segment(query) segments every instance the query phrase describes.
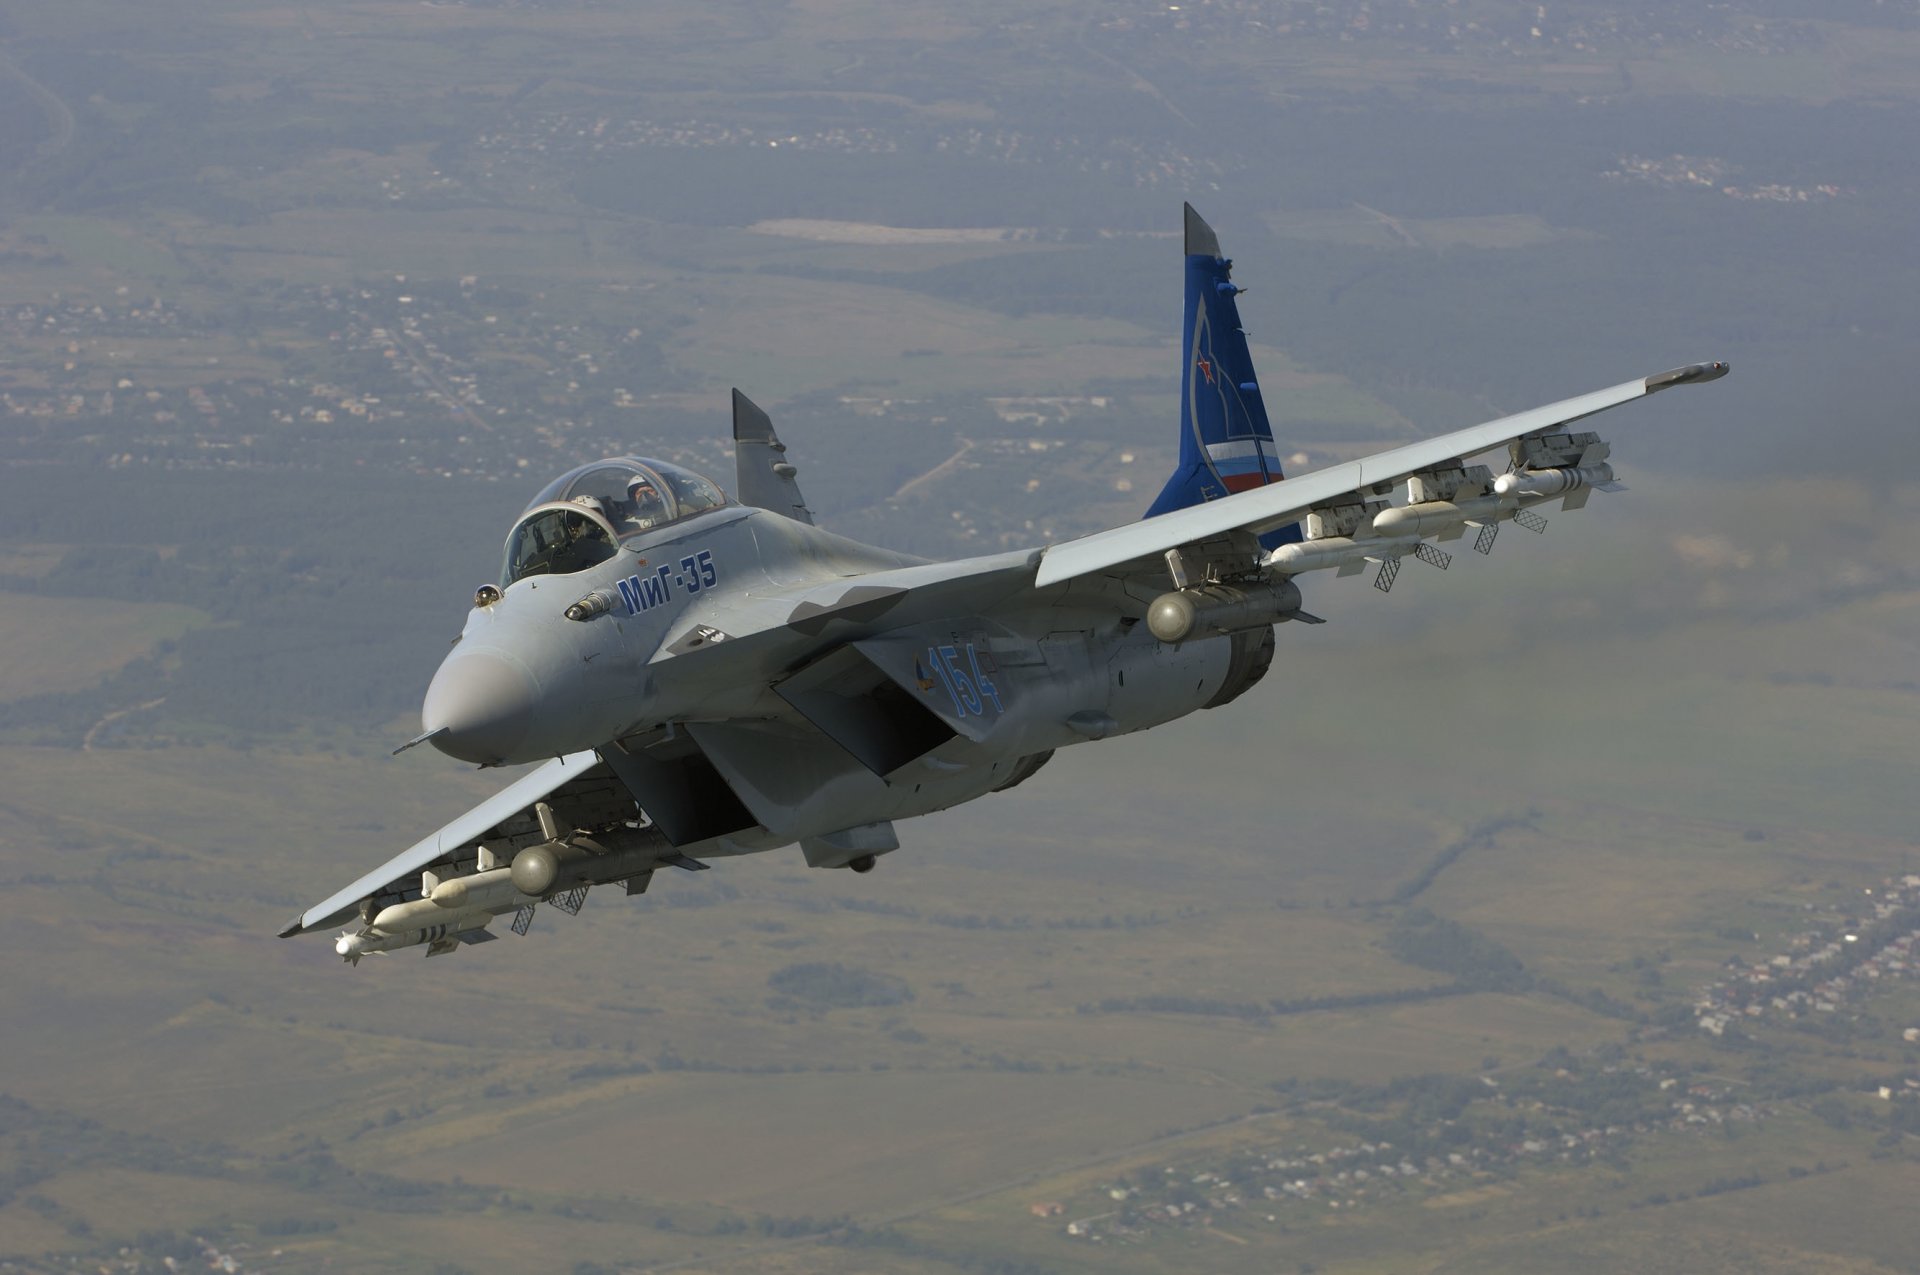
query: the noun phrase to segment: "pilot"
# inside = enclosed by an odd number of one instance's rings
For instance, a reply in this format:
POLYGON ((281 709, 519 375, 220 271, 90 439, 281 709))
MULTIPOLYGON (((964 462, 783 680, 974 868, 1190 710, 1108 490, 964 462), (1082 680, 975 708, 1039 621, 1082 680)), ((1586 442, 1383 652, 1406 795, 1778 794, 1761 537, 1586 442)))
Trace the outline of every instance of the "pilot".
POLYGON ((636 474, 630 481, 627 488, 628 506, 624 512, 625 527, 637 531, 647 530, 663 522, 667 514, 667 507, 663 498, 651 479, 643 474, 636 474))
MULTIPOLYGON (((614 549, 607 541, 605 532, 599 523, 588 517, 565 517, 563 521, 563 538, 551 551, 551 570, 557 574, 571 574, 597 564, 613 554, 614 549)), ((575 497, 572 503, 601 516, 606 517, 605 505, 600 499, 589 496, 575 497)))

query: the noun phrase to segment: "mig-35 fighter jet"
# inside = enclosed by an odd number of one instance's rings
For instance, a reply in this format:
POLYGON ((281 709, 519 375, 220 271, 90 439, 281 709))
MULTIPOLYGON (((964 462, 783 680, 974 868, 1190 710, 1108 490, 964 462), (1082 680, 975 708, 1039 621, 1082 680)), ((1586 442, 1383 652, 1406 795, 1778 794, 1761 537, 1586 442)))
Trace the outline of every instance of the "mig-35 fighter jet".
POLYGON ((1693 364, 1293 478, 1282 474, 1235 300, 1238 291, 1213 230, 1188 206, 1179 465, 1140 522, 1047 546, 938 564, 855 542, 817 527, 768 415, 734 392, 735 495, 677 465, 630 456, 581 465, 543 488, 507 535, 501 581, 479 589, 461 635, 426 690, 420 743, 479 766, 546 763, 291 921, 283 937, 341 926, 335 948, 345 959, 421 945, 430 956, 491 939, 497 917, 524 935, 540 902, 575 915, 591 885, 644 893, 658 869, 705 870, 711 860, 796 846, 809 866, 866 872, 899 844, 894 824, 1024 783, 1061 747, 1148 728, 1236 699, 1268 671, 1278 622, 1310 622, 1296 578, 1317 569, 1350 576, 1375 567, 1375 587, 1389 589, 1405 556, 1445 568, 1450 556, 1434 544, 1474 532, 1473 549, 1487 554, 1503 522, 1543 529, 1534 507, 1558 499, 1567 510, 1614 486, 1608 444, 1576 423, 1659 390, 1723 377, 1725 363, 1693 364), (1474 456, 1505 448, 1499 471, 1474 456))

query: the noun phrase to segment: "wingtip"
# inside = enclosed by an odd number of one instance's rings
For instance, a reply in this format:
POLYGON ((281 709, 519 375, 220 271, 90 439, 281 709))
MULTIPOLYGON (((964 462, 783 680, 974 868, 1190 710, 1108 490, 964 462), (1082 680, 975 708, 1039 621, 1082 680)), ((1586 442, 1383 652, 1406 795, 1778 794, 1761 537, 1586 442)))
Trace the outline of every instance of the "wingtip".
POLYGON ((1708 382, 1720 379, 1730 371, 1730 365, 1723 360, 1689 365, 1645 378, 1645 391, 1650 394, 1673 386, 1708 382))
POLYGON ((1184 236, 1185 252, 1187 256, 1202 255, 1220 258, 1222 254, 1217 234, 1189 201, 1183 204, 1184 214, 1184 236))
POLYGON ((296 936, 304 931, 303 917, 296 917, 278 932, 278 938, 290 938, 296 936))

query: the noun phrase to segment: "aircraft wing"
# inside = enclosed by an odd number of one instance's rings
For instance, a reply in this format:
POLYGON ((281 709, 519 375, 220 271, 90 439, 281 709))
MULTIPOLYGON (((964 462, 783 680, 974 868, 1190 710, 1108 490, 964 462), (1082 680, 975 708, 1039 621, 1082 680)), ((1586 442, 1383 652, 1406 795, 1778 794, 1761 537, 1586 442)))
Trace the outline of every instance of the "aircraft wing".
POLYGON ((1034 584, 1039 587, 1129 567, 1160 569, 1165 552, 1239 532, 1260 534, 1298 522, 1316 507, 1351 493, 1387 486, 1455 459, 1468 457, 1527 436, 1547 432, 1672 386, 1714 380, 1727 372, 1724 362, 1693 365, 1631 381, 1426 440, 1052 546, 1044 552, 1034 584))
MULTIPOLYGON (((612 789, 611 777, 595 752, 588 750, 547 762, 367 874, 300 914, 279 935, 285 937, 342 922, 355 914, 364 899, 418 892, 418 874, 437 864, 475 858, 479 842, 490 837, 499 838, 502 850, 511 842, 541 839, 531 808, 538 801, 578 804, 592 800, 598 789, 612 789)), ((628 800, 624 813, 631 814, 632 806, 628 800)))

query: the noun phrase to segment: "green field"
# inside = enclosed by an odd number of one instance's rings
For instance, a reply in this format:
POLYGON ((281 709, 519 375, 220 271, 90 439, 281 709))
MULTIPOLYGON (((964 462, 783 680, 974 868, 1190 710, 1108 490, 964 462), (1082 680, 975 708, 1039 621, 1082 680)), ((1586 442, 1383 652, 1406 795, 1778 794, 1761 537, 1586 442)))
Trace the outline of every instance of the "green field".
MULTIPOLYGON (((1909 723, 1831 689, 1814 715, 1791 686, 1759 694, 1751 673, 1716 669, 1713 618, 1680 623, 1625 654, 1612 638, 1566 636, 1547 653, 1429 658, 1420 679, 1347 608, 1345 644, 1317 635, 1288 649, 1315 677, 1277 680, 1213 719, 1061 756, 1040 781, 979 807, 927 820, 873 878, 808 873, 782 856, 725 863, 705 880, 666 879, 643 906, 597 896, 577 921, 543 915, 532 936, 429 965, 403 955, 344 969, 321 944, 268 938, 285 914, 492 786, 413 756, 377 760, 208 749, 7 750, 17 917, 0 944, 43 973, 10 991, 9 1012, 39 1025, 10 1044, 9 1095, 47 1113, 84 1112, 107 1129, 181 1149, 214 1142, 255 1194, 237 1194, 202 1157, 177 1168, 83 1159, 0 1211, 20 1252, 80 1243, 60 1229, 80 1218, 92 1243, 166 1224, 253 1234, 263 1218, 338 1224, 275 1242, 293 1269, 329 1258, 372 1269, 410 1269, 430 1252, 476 1269, 504 1269, 546 1244, 627 1266, 707 1254, 699 1269, 940 1269, 963 1253, 991 1252, 1051 1269, 1243 1269, 1250 1259, 1358 1271, 1637 1266, 1671 1251, 1677 1270, 1728 1262, 1743 1269, 1897 1270, 1899 1229, 1842 1224, 1832 1212, 1913 1189, 1913 1161, 1862 1126, 1836 1132, 1788 1104, 1733 1142, 1666 1132, 1640 1137, 1614 1167, 1528 1171, 1303 1225, 1222 1219, 1095 1251, 1026 1212, 1028 1201, 1060 1198, 1095 1215, 1103 1183, 1142 1165, 1200 1165, 1226 1148, 1333 1137, 1318 1110, 1221 1126, 1280 1103, 1275 1084, 1382 1085, 1412 1073, 1522 1067, 1546 1050, 1616 1048, 1626 1025, 1550 992, 1491 993, 1252 1019, 1204 1006, 1406 992, 1444 981, 1389 954, 1390 896, 1479 817, 1527 808, 1526 820, 1455 856, 1418 900, 1503 945, 1554 985, 1651 1008, 1680 1002, 1740 945, 1720 935, 1732 918, 1896 870, 1909 852, 1871 759, 1897 754, 1909 723), (805 1010, 769 1004, 769 976, 806 960, 890 972, 914 993, 894 1007, 805 1010), (1501 688, 1539 682, 1544 662, 1573 662, 1610 694, 1515 731, 1501 688), (455 1218, 372 1202, 347 1172, 394 1174, 481 1205, 455 1218), (1123 794, 1172 749, 1210 759, 1174 799, 1129 804, 1123 794), (856 1218, 865 1239, 795 1251, 755 1218, 826 1219, 856 1218), (309 1157, 319 1137, 344 1169, 319 1193, 274 1187, 270 1166, 309 1157), (1448 722, 1474 749, 1391 748, 1379 732, 1393 719, 1448 722), (1662 1206, 1639 1203, 1751 1172, 1766 1185, 1662 1206), (1664 981, 1648 1003, 1629 963, 1658 951, 1664 981), (1839 748, 1850 758, 1846 804, 1816 764, 1839 748), (1195 808, 1209 811, 1206 838, 1182 834, 1195 808)), ((1906 628, 1912 611, 1879 599, 1791 623, 1802 647, 1906 628)), ((1647 1056, 1743 1070, 1682 1037, 1647 1056)), ((1799 1063, 1848 1077, 1848 1063, 1799 1063)))
POLYGON ((0 615, 0 648, 7 650, 7 659, 0 673, 0 701, 38 694, 86 689, 161 643, 170 643, 209 620, 204 614, 188 607, 166 604, 134 604, 84 598, 44 598, 31 603, 17 602, 0 615))

